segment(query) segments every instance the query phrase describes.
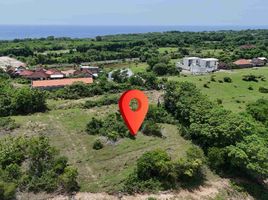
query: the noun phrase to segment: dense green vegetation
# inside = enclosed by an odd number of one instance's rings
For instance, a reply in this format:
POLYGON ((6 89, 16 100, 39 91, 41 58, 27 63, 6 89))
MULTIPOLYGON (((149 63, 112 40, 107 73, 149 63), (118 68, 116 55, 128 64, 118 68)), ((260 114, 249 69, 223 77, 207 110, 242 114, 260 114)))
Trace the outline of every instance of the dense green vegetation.
POLYGON ((8 80, 1 80, 0 87, 0 115, 1 117, 5 116, 21 114, 27 114, 37 112, 41 112, 46 110, 46 95, 44 92, 37 90, 32 90, 29 88, 17 88, 15 89, 8 80))
POLYGON ((44 191, 51 192, 57 190, 61 190, 66 192, 70 192, 79 189, 76 180, 78 174, 76 169, 68 166, 68 161, 66 157, 60 157, 58 153, 54 148, 50 146, 48 138, 44 137, 33 137, 29 139, 28 138, 16 137, 15 138, 8 137, 0 139, 0 196, 2 200, 13 199, 17 188, 21 190, 38 192, 39 191, 44 191))
POLYGON ((186 157, 178 160, 173 161, 168 154, 164 151, 160 149, 149 152, 144 153, 137 161, 136 167, 133 172, 127 179, 124 186, 124 190, 131 193, 136 192, 140 192, 149 191, 149 192, 169 189, 173 188, 177 188, 181 184, 186 184, 190 185, 191 181, 195 178, 202 178, 202 174, 201 169, 205 159, 204 158, 203 153, 198 147, 193 147, 188 149, 186 153, 186 157))
MULTIPOLYGON (((165 98, 165 107, 170 112, 184 125, 184 135, 190 138, 202 147, 207 154, 210 162, 212 166, 220 170, 241 171, 253 178, 264 181, 268 176, 268 168, 267 129, 264 125, 256 121, 245 114, 236 114, 212 103, 192 84, 185 82, 180 84, 170 83, 167 87, 165 98)), ((253 104, 255 105, 249 105, 249 109, 255 106, 260 107, 258 110, 265 106, 253 104)), ((250 111, 251 114, 255 115, 250 111)))
POLYGON ((52 37, 37 39, 31 39, 7 41, 1 41, 0 56, 5 55, 13 55, 25 61, 31 65, 40 64, 71 63, 76 63, 109 60, 131 58, 139 58, 144 61, 156 58, 155 54, 170 54, 171 58, 178 58, 187 55, 193 55, 211 57, 211 56, 219 58, 225 62, 229 62, 239 58, 251 58, 260 56, 264 56, 268 57, 267 52, 268 41, 267 40, 267 30, 246 30, 244 31, 229 31, 207 32, 182 32, 174 31, 162 33, 132 34, 108 36, 94 39, 82 39, 56 38, 52 37), (250 45, 255 48, 241 48, 239 47, 243 45, 250 45), (158 47, 162 47, 162 49, 158 51, 158 47), (169 47, 164 50, 163 47, 169 47))
MULTIPOLYGON (((200 186, 203 182, 216 177, 206 166, 225 177, 239 177, 255 187, 263 186, 268 176, 268 137, 267 68, 235 70, 199 76, 181 75, 175 68, 175 61, 184 56, 198 56, 215 57, 229 64, 234 60, 240 58, 250 58, 267 55, 267 30, 247 31, 230 31, 195 33, 174 32, 122 35, 99 37, 92 39, 47 38, 7 41, 0 41, 0 55, 15 56, 31 65, 69 63, 69 65, 114 59, 139 58, 141 61, 106 64, 99 64, 103 70, 90 86, 79 83, 54 91, 42 91, 30 89, 27 81, 10 77, 1 70, 0 98, 0 199, 12 199, 17 189, 26 192, 55 192, 53 191, 70 192, 78 189, 89 192, 151 192, 170 189, 188 188, 194 185, 200 186), (122 92, 132 88, 144 90, 148 94, 150 101, 149 111, 137 137, 131 137, 117 109, 117 102, 122 92), (122 68, 129 68, 136 74, 129 78, 122 68), (107 72, 114 70, 113 81, 107 81, 107 72), (5 134, 15 134, 6 139, 5 134)), ((266 200, 267 190, 262 188, 253 194, 266 200)))

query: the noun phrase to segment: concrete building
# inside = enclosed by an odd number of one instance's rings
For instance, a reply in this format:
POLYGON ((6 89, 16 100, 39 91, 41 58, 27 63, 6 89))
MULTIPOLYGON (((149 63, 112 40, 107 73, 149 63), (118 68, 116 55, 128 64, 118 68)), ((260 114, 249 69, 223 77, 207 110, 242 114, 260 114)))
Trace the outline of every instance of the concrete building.
POLYGON ((193 74, 202 74, 216 71, 217 69, 218 71, 218 59, 214 58, 208 58, 190 57, 186 57, 181 60, 183 61, 178 62, 176 66, 177 66, 178 69, 190 71, 193 74))

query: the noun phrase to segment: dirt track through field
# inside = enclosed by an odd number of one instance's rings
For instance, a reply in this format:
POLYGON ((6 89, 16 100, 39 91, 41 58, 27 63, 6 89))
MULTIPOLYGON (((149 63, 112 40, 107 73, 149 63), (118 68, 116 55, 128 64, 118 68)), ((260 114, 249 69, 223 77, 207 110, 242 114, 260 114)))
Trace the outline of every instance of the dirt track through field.
MULTIPOLYGON (((215 198, 219 192, 223 190, 231 192, 232 190, 229 186, 229 181, 226 179, 221 179, 219 180, 214 182, 208 183, 205 185, 192 190, 181 190, 177 192, 164 192, 157 194, 147 194, 125 195, 110 195, 106 193, 86 193, 80 192, 76 194, 71 196, 67 196, 61 195, 53 197, 46 199, 53 200, 148 200, 149 197, 154 198, 158 200, 182 200, 186 199, 197 200, 207 200, 215 198)), ((236 196, 228 199, 238 200, 243 199, 248 200, 252 200, 253 198, 245 196, 238 195, 234 195, 236 196)), ((36 199, 40 200, 42 199, 38 198, 36 199)))

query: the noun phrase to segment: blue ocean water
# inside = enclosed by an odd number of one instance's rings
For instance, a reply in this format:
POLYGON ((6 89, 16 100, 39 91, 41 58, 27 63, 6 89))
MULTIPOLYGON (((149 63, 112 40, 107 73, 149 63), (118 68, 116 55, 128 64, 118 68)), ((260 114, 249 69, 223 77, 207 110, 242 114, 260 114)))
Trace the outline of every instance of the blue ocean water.
POLYGON ((30 38, 38 38, 50 36, 60 37, 81 38, 93 38, 99 35, 111 35, 115 34, 138 33, 154 32, 175 31, 195 31, 193 32, 202 31, 232 30, 253 29, 268 29, 268 25, 255 27, 256 26, 80 26, 50 25, 0 25, 0 40, 8 40, 30 38))

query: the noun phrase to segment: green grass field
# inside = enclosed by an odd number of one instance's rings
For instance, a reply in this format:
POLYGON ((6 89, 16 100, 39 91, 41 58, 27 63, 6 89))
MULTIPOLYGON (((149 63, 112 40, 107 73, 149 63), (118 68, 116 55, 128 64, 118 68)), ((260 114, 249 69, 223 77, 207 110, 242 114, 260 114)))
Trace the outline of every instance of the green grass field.
MULTIPOLYGON (((26 135, 30 136, 44 134, 50 138, 52 145, 56 147, 62 154, 68 157, 71 165, 78 168, 79 175, 78 180, 81 187, 81 191, 94 192, 111 192, 120 190, 122 183, 125 178, 133 169, 138 157, 147 151, 159 148, 167 150, 174 159, 185 155, 185 151, 193 144, 181 137, 176 126, 172 125, 162 124, 162 131, 165 138, 148 137, 139 133, 135 140, 131 139, 121 139, 115 143, 107 141, 107 138, 99 137, 105 144, 103 149, 97 151, 92 148, 94 142, 99 136, 88 135, 85 131, 86 125, 92 117, 103 117, 118 110, 117 105, 106 106, 89 109, 81 109, 86 100, 91 100, 101 98, 101 96, 94 97, 76 100, 48 100, 48 106, 51 111, 25 116, 13 116, 17 123, 20 124, 20 128, 12 132, 13 135, 26 135)), ((242 80, 242 76, 248 74, 263 75, 268 81, 268 67, 256 69, 246 69, 214 73, 216 82, 209 82, 209 89, 202 86, 210 80, 211 75, 194 76, 190 75, 186 77, 168 77, 169 80, 178 81, 187 81, 195 83, 197 87, 213 101, 221 98, 225 107, 234 111, 242 111, 247 103, 252 102, 260 98, 268 98, 268 94, 263 94, 258 91, 259 86, 268 87, 267 82, 246 82, 242 80), (232 79, 233 83, 219 83, 218 80, 222 80, 227 76, 232 79), (248 86, 252 86, 255 90, 249 90, 248 86)), ((150 103, 156 103, 158 98, 164 92, 158 91, 151 91, 147 93, 150 103)), ((207 169, 205 178, 209 181, 219 178, 207 169)), ((146 64, 138 64, 139 70, 145 70, 146 64)), ((119 97, 121 94, 113 94, 119 97)))
MULTIPOLYGON (((85 131, 87 122, 94 116, 102 117, 117 110, 117 105, 111 105, 98 108, 86 109, 75 108, 71 109, 61 109, 50 111, 46 113, 42 113, 26 116, 20 116, 12 117, 22 126, 13 134, 18 134, 23 133, 30 136, 41 134, 48 135, 53 146, 60 150, 61 154, 68 157, 71 165, 78 168, 79 176, 78 180, 81 187, 81 191, 94 192, 101 192, 105 191, 110 192, 119 190, 123 180, 133 169, 137 158, 147 151, 159 148, 167 150, 174 159, 185 155, 185 151, 192 145, 190 141, 184 140, 180 135, 176 126, 172 125, 162 124, 162 129, 163 135, 167 138, 148 137, 139 133, 136 139, 122 139, 114 143, 108 141, 104 138, 100 137, 105 143, 105 147, 97 151, 92 148, 94 142, 99 136, 88 135, 85 131)), ((209 172, 210 177, 216 177, 209 172)))
POLYGON ((158 49, 159 53, 163 53, 167 52, 170 53, 175 52, 179 49, 176 47, 162 47, 158 49))
POLYGON ((203 94, 206 94, 211 100, 216 102, 217 99, 222 99, 224 108, 230 109, 236 112, 239 111, 243 111, 245 107, 248 103, 256 101, 258 99, 263 98, 268 99, 268 94, 260 93, 258 88, 262 86, 264 87, 268 87, 268 67, 264 67, 262 68, 256 68, 233 70, 234 71, 217 72, 213 74, 217 82, 210 81, 212 74, 196 76, 190 75, 186 77, 181 76, 179 77, 169 77, 168 80, 179 81, 187 81, 196 84, 203 94), (257 75, 261 75, 265 77, 267 81, 251 82, 247 82, 242 80, 243 75, 248 75, 250 74, 257 75), (224 82, 219 84, 218 80, 223 80, 224 77, 229 77, 232 79, 232 83, 228 83, 224 82), (204 84, 209 82, 209 88, 205 88, 204 84), (251 86, 254 89, 252 90, 247 89, 251 86))
POLYGON ((129 68, 134 72, 132 73, 137 73, 141 72, 139 73, 145 72, 147 67, 148 67, 148 64, 143 62, 136 63, 134 62, 123 62, 125 63, 109 64, 108 64, 104 66, 104 70, 107 72, 109 72, 113 70, 125 68, 129 68))

